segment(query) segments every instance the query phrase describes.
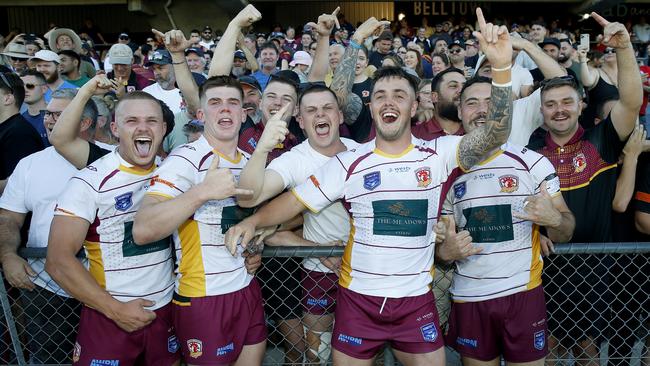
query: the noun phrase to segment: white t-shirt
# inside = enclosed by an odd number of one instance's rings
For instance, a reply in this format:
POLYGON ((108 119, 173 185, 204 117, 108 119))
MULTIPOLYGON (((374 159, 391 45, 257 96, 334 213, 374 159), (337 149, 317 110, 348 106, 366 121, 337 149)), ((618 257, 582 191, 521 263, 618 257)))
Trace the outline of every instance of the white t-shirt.
POLYGON ((513 93, 518 97, 520 96, 520 91, 522 86, 533 86, 534 82, 533 78, 529 70, 524 68, 517 64, 513 64, 511 69, 512 89, 513 93))
POLYGON ((541 104, 541 90, 538 89, 527 97, 516 100, 513 103, 513 118, 511 132, 508 141, 516 145, 527 146, 532 133, 543 124, 543 116, 540 110, 541 104))
MULTIPOLYGON (((305 181, 331 158, 318 152, 306 140, 272 161, 267 168, 276 172, 280 175, 284 183, 284 188, 293 188, 305 181)), ((317 214, 308 211, 304 211, 303 235, 305 239, 321 244, 338 240, 346 242, 348 238, 350 229, 350 217, 340 201, 337 201, 321 211, 317 214)), ((333 273, 316 258, 304 258, 303 265, 307 270, 329 273, 333 273)), ((351 139, 340 138, 348 150, 356 148, 360 145, 351 139)))
MULTIPOLYGON (((53 146, 27 156, 20 161, 9 178, 5 189, 0 199, 0 208, 18 213, 25 214, 32 211, 32 217, 28 235, 27 247, 38 248, 47 248, 51 222, 53 218, 57 198, 64 190, 70 178, 77 174, 78 170, 60 155, 56 151, 53 146)), ((33 281, 36 285, 49 290, 59 295, 69 297, 51 278, 44 270, 45 259, 29 259, 29 263, 38 275, 33 281)))
POLYGON ((538 68, 536 64, 532 59, 526 52, 522 51, 516 56, 515 63, 526 69, 531 70, 538 68))
POLYGON ((182 108, 183 100, 179 89, 175 88, 171 90, 166 90, 162 89, 158 82, 144 88, 143 91, 166 103, 167 105, 174 114, 181 112, 182 108))

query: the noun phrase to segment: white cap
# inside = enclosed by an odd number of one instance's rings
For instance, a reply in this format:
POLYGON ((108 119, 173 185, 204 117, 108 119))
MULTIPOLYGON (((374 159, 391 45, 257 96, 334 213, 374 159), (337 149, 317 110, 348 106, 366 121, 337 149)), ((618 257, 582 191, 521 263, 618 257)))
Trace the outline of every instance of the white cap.
POLYGON ((47 61, 51 62, 60 63, 60 59, 58 55, 54 52, 50 50, 39 50, 32 58, 31 56, 30 60, 38 60, 47 61))
POLYGON ((304 65, 311 66, 312 62, 312 58, 310 54, 304 51, 297 51, 294 55, 292 60, 289 65, 293 67, 299 64, 304 65))

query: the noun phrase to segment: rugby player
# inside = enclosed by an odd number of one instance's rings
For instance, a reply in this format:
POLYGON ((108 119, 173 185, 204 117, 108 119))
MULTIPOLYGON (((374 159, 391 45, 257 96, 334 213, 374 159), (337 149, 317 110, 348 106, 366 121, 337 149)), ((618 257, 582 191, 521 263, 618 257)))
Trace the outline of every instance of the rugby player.
POLYGON ((340 198, 352 216, 350 233, 342 263, 333 336, 333 360, 336 365, 369 365, 386 341, 390 342, 399 361, 406 365, 445 365, 445 357, 434 297, 431 290, 435 235, 431 232, 440 207, 440 194, 461 170, 467 170, 487 157, 489 152, 506 142, 511 126, 510 63, 512 48, 506 27, 486 23, 481 10, 477 9, 480 31, 475 33, 484 52, 495 67, 491 101, 485 124, 463 137, 449 136, 427 142, 414 138, 410 132, 410 121, 417 111, 416 80, 400 68, 386 68, 378 71, 371 98, 371 110, 377 131, 376 139, 353 150, 336 155, 309 177, 307 181, 269 203, 256 214, 230 229, 225 242, 233 254, 239 250, 238 241, 244 248, 254 236, 255 228, 280 224, 307 209, 317 213, 340 198))
MULTIPOLYGON (((169 365, 178 364, 180 357, 178 344, 172 323, 173 266, 170 242, 166 236, 144 246, 135 245, 132 234, 133 219, 155 168, 156 153, 168 128, 163 118, 163 109, 158 101, 146 93, 134 92, 124 96, 116 107, 116 120, 112 125, 112 130, 120 139, 118 150, 109 153, 84 169, 71 179, 57 203, 50 232, 46 270, 65 291, 86 305, 82 309, 77 340, 74 347, 73 364, 82 365, 105 363, 134 364, 138 359, 147 365, 169 365), (74 257, 83 246, 88 260, 87 269, 74 257)), ((107 81, 97 77, 82 87, 66 111, 69 116, 75 115, 78 125, 83 106, 95 92, 107 86, 107 81)))
MULTIPOLYGON (((445 240, 436 252, 437 258, 444 259, 445 246, 458 246, 467 257, 457 260, 450 291, 453 299, 446 342, 460 353, 465 365, 498 365, 502 356, 508 364, 527 363, 542 365, 548 351, 546 309, 541 276, 543 264, 541 252, 540 229, 544 227, 549 238, 555 242, 568 242, 573 232, 575 221, 560 192, 559 180, 550 161, 540 154, 509 142, 489 152, 488 158, 466 172, 455 181, 447 195, 443 213, 450 215, 445 240), (456 223, 465 230, 456 234, 456 223)), ((459 116, 467 133, 481 127, 486 121, 491 93, 490 78, 476 77, 467 81, 460 95, 459 116)))

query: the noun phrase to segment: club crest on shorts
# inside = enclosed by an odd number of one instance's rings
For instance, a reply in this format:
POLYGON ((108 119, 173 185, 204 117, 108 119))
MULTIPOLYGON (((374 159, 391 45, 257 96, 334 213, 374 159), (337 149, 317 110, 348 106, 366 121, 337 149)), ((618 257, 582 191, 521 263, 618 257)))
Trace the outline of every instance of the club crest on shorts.
POLYGON ((466 184, 465 182, 462 182, 454 184, 453 188, 454 190, 454 194, 455 198, 460 199, 466 194, 466 184))
POLYGON ((363 186, 368 190, 373 190, 381 184, 381 176, 379 171, 375 171, 364 175, 363 178, 364 178, 364 182, 363 186))
POLYGON ((587 161, 585 155, 582 153, 578 153, 573 159, 573 164, 576 173, 577 173, 583 172, 587 165, 587 161))
POLYGON ((426 188, 432 181, 431 176, 431 171, 429 167, 423 167, 416 170, 415 171, 415 175, 418 182, 418 187, 426 188))
POLYGON ((175 335, 171 335, 168 339, 167 348, 169 353, 175 353, 177 352, 179 348, 179 344, 176 336, 175 335))
POLYGON ((437 340, 438 336, 438 331, 436 326, 434 322, 423 325, 420 328, 424 341, 429 342, 434 342, 437 340))
POLYGON ((201 341, 197 339, 188 339, 187 341, 187 345, 190 357, 195 358, 199 358, 202 354, 202 341, 201 341))
POLYGON ((73 352, 73 362, 75 362, 75 363, 79 361, 81 352, 81 347, 78 342, 75 342, 73 352))
POLYGON ((115 209, 119 211, 125 211, 132 207, 133 205, 132 196, 133 192, 129 192, 125 193, 115 197, 115 209))
POLYGON ((544 330, 540 330, 542 331, 535 332, 534 335, 534 339, 533 344, 534 342, 534 348, 538 350, 543 350, 546 341, 545 337, 545 333, 544 330))
POLYGON ((504 175, 499 177, 499 183, 501 187, 501 192, 510 193, 512 193, 518 190, 518 187, 519 179, 517 176, 513 175, 504 175))

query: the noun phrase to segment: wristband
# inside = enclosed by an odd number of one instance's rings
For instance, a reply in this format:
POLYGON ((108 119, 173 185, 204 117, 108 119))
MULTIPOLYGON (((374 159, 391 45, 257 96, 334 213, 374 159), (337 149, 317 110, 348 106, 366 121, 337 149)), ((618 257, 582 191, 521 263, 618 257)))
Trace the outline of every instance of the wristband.
POLYGON ((511 87, 512 85, 512 81, 510 81, 506 83, 500 84, 501 83, 496 83, 493 81, 491 82, 492 86, 499 87, 511 87))
POLYGON ((362 48, 360 44, 359 44, 353 40, 350 40, 349 42, 349 46, 350 46, 355 49, 357 49, 357 50, 362 48))
POLYGON ((507 67, 503 68, 497 68, 491 67, 491 70, 494 71, 498 72, 507 71, 511 69, 512 67, 512 65, 508 65, 507 67))

